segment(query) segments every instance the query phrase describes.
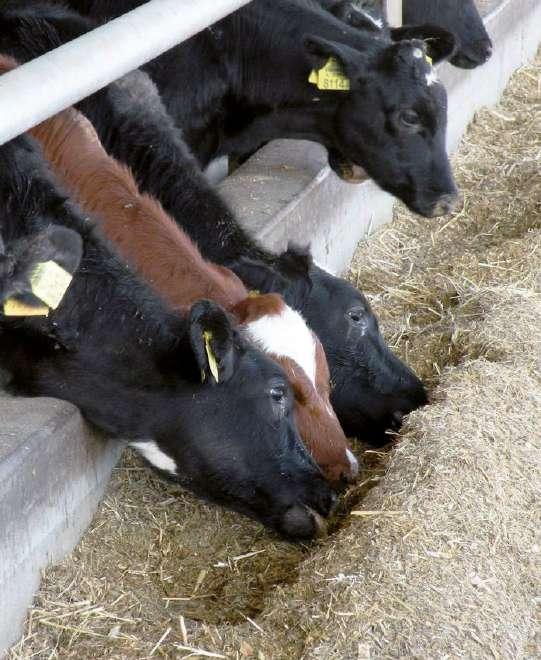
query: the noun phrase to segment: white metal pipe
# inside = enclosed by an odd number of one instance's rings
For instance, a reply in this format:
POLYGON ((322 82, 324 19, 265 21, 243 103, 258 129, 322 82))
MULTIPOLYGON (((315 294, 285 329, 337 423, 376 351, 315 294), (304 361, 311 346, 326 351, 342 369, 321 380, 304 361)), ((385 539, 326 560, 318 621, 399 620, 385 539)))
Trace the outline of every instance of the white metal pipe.
POLYGON ((56 113, 75 103, 204 29, 250 1, 245 0, 152 0, 144 5, 0 77, 0 145, 8 141, 56 113))
POLYGON ((385 0, 384 6, 386 17, 390 25, 394 27, 402 26, 402 8, 403 0, 385 0))

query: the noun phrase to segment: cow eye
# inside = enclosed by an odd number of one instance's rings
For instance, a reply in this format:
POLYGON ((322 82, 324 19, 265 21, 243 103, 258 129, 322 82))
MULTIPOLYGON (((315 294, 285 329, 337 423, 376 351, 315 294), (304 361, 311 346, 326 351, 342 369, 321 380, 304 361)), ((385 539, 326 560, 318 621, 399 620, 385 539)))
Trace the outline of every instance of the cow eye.
POLYGON ((356 308, 358 309, 353 309, 348 311, 348 318, 355 324, 362 324, 365 319, 365 315, 363 310, 356 308))
POLYGON ((287 395, 286 388, 282 386, 275 386, 270 389, 270 395, 272 399, 275 403, 283 403, 287 395))
POLYGON ((420 124, 420 119, 418 114, 413 110, 406 110, 400 113, 400 122, 408 128, 417 128, 420 124))

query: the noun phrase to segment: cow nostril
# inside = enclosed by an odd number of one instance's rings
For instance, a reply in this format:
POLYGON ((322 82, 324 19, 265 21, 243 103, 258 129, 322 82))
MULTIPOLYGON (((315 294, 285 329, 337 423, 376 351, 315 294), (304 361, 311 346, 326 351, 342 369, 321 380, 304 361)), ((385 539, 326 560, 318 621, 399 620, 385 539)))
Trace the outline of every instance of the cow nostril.
POLYGON ((430 211, 430 217, 437 217, 451 213, 458 205, 461 197, 457 194, 447 194, 440 197, 436 203, 432 207, 430 211))
POLYGON ((491 39, 482 39, 478 41, 475 44, 477 52, 487 59, 492 55, 493 49, 493 45, 491 39))
POLYGON ((311 508, 303 505, 294 505, 285 512, 279 524, 279 531, 286 536, 295 540, 306 540, 326 535, 327 530, 327 526, 325 521, 321 515, 311 508))
POLYGON ((393 413, 392 412, 392 417, 393 421, 398 427, 401 426, 404 416, 403 412, 399 410, 398 410, 393 413))

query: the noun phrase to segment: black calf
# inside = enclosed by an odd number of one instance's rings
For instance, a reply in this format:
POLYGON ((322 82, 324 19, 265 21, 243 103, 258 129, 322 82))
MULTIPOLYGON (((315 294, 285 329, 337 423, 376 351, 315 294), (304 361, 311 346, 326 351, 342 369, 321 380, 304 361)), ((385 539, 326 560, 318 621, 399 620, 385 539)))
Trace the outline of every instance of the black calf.
MULTIPOLYGON (((444 28, 454 35, 456 42, 455 52, 449 61, 455 66, 468 69, 481 65, 490 58, 493 48, 492 44, 474 0, 403 0, 403 21, 405 25, 418 25, 428 23, 444 28)), ((318 0, 318 2, 337 17, 355 27, 370 28, 370 23, 374 24, 374 20, 383 25, 381 0, 318 0), (365 18, 361 18, 363 12, 365 18)))
POLYGON ((377 320, 365 296, 347 282, 334 278, 315 266, 310 269, 311 294, 306 296, 305 277, 302 273, 302 265, 306 258, 303 254, 290 249, 275 263, 281 276, 277 279, 276 270, 271 271, 264 265, 244 258, 235 267, 241 276, 248 273, 255 286, 264 290, 270 281, 279 290, 296 292, 295 304, 307 318, 318 318, 318 335, 325 348, 331 372, 332 391, 331 401, 335 410, 340 411, 340 421, 346 434, 359 435, 368 443, 379 447, 389 441, 386 431, 399 429, 404 415, 427 403, 427 396, 421 380, 389 350, 380 332, 377 320))
MULTIPOLYGON (((76 207, 60 195, 36 148, 24 137, 0 147, 0 230, 7 253, 19 254, 22 271, 39 259, 54 257, 71 270, 80 257, 81 239, 85 250, 81 263, 60 305, 46 317, 15 319, 0 316, 0 361, 12 374, 14 388, 21 393, 62 398, 77 405, 88 420, 114 438, 129 438, 152 465, 197 494, 250 516, 290 538, 311 538, 321 529, 321 516, 328 515, 336 499, 302 444, 293 420, 291 392, 281 367, 245 343, 233 328, 226 314, 213 303, 203 301, 194 305, 187 319, 175 315, 118 259, 76 207), (51 218, 62 228, 51 226, 51 218)), ((16 278, 11 290, 8 268, 0 279, 5 295, 22 292, 16 278)))
POLYGON ((468 69, 481 65, 490 58, 493 48, 491 40, 487 32, 474 0, 411 0, 405 0, 403 7, 404 23, 412 25, 428 22, 438 25, 446 29, 454 35, 457 41, 457 49, 450 62, 456 66, 468 69))

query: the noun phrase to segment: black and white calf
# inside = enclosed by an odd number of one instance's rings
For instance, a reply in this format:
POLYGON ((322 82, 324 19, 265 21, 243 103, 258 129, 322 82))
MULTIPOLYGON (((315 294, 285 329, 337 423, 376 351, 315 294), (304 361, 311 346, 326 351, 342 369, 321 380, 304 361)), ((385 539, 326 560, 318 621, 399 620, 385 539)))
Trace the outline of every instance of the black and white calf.
MULTIPOLYGON (((36 146, 23 136, 0 148, 0 227, 5 253, 17 255, 22 269, 52 257, 72 272, 84 250, 80 264, 59 306, 46 316, 18 318, 0 315, 0 363, 11 372, 14 390, 25 394, 61 398, 76 404, 88 420, 113 438, 132 438, 132 443, 154 467, 202 497, 224 505, 252 517, 292 539, 311 538, 320 530, 323 517, 329 514, 336 499, 300 439, 292 414, 292 395, 282 368, 243 341, 222 309, 207 300, 196 303, 185 318, 173 313, 115 254, 89 221, 58 189, 36 146)), ((0 268, 0 285, 6 297, 26 292, 19 286, 9 289, 14 270, 0 268)))
MULTIPOLYGON (((167 108, 202 166, 221 154, 244 155, 275 138, 299 138, 320 142, 333 154, 330 163, 341 177, 360 166, 385 190, 403 200, 413 211, 429 217, 451 212, 458 198, 445 147, 447 104, 445 89, 437 82, 426 56, 435 64, 453 55, 454 39, 446 30, 429 26, 379 33, 355 29, 332 15, 313 0, 255 0, 217 24, 167 52, 145 67, 159 88, 167 108), (339 85, 318 89, 313 76, 328 63, 332 57, 341 71, 339 85)), ((143 0, 70 0, 69 5, 103 21, 142 4, 143 0)))
MULTIPOLYGON (((203 177, 197 163, 182 140, 182 136, 163 106, 155 86, 145 73, 136 71, 80 103, 78 107, 94 124, 105 147, 111 154, 131 168, 141 189, 157 197, 164 207, 197 244, 207 259, 233 267, 251 288, 282 293, 289 303, 301 312, 321 340, 325 349, 334 385, 331 396, 332 405, 347 433, 379 445, 387 441, 386 429, 396 429, 401 417, 428 401, 422 383, 386 346, 379 330, 377 321, 365 297, 348 283, 327 273, 313 264, 307 256, 294 251, 276 257, 267 253, 244 232, 229 209, 203 177)), ((0 50, 11 53, 22 61, 28 60, 91 28, 93 24, 71 12, 42 3, 35 3, 30 10, 0 11, 0 50)))

